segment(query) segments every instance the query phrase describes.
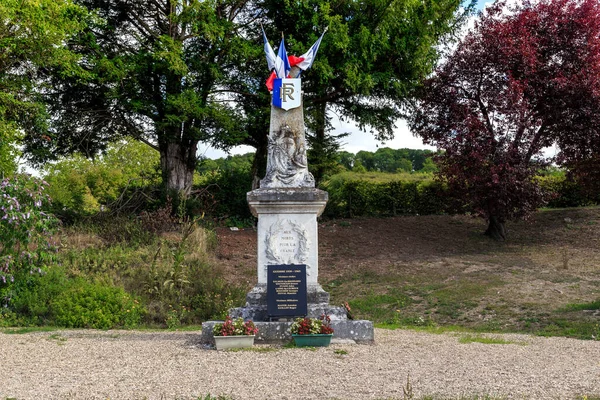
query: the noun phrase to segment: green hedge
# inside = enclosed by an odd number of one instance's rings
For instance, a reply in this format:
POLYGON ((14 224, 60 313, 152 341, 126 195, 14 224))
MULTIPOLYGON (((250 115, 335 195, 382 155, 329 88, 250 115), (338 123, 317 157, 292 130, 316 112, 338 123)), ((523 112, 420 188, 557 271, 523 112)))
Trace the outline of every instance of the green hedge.
POLYGON ((558 208, 575 207, 595 205, 600 203, 600 193, 590 193, 586 191, 575 181, 567 178, 563 172, 537 177, 538 182, 545 191, 552 194, 552 195, 546 207, 553 208, 558 208))
POLYGON ((445 195, 445 187, 441 183, 434 181, 429 174, 394 174, 372 173, 363 174, 357 173, 343 173, 334 176, 322 185, 323 189, 329 192, 329 201, 324 215, 331 217, 385 216, 393 215, 420 214, 440 214, 449 212, 451 208, 451 203, 445 195))
MULTIPOLYGON (((348 218, 366 216, 421 215, 462 213, 466 211, 459 201, 450 197, 444 184, 434 180, 432 174, 415 174, 401 173, 393 174, 369 172, 365 173, 344 172, 333 176, 321 185, 322 189, 329 192, 329 200, 324 215, 330 218, 348 218)), ((560 207, 574 207, 600 204, 600 194, 588 194, 575 182, 566 178, 565 174, 561 172, 542 176, 536 178, 544 191, 551 194, 547 207, 555 208, 560 207)))

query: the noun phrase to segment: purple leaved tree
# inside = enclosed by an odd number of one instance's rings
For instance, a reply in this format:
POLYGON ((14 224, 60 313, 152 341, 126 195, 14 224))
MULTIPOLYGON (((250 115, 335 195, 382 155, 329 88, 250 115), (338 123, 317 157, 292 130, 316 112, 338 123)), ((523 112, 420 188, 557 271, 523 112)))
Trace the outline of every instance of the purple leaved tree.
POLYGON ((451 192, 488 221, 487 235, 499 240, 507 238, 504 223, 508 220, 527 217, 547 199, 535 179, 536 172, 551 161, 566 165, 588 165, 581 172, 589 174, 592 167, 598 163, 589 162, 600 149, 600 3, 596 0, 543 0, 535 2, 526 1, 509 9, 504 3, 497 3, 484 14, 453 53, 426 82, 409 121, 411 129, 427 143, 438 146, 443 152, 438 161, 440 178, 446 181, 451 192), (560 151, 555 159, 544 157, 543 149, 555 144, 560 151))

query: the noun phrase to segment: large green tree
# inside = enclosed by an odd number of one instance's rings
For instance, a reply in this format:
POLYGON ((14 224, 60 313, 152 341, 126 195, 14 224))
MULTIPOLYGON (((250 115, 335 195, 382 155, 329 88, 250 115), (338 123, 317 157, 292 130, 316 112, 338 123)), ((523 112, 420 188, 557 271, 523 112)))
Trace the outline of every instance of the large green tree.
MULTIPOLYGON (((333 112, 342 119, 355 121, 362 130, 369 130, 378 140, 393 139, 395 123, 404 113, 406 101, 412 97, 415 90, 433 69, 438 58, 437 45, 457 28, 471 8, 460 11, 461 0, 338 0, 334 1, 322 0, 293 1, 265 0, 262 3, 277 31, 285 32, 288 45, 288 53, 301 54, 307 50, 325 27, 330 27, 323 40, 316 60, 311 70, 307 72, 303 83, 304 99, 312 149, 309 155, 309 164, 328 166, 327 158, 336 159, 335 142, 328 133, 332 129, 330 118, 333 112)), ((318 168, 312 168, 317 182, 326 171, 318 168)))
POLYGON ((84 10, 74 5, 68 0, 3 0, 0 4, 0 176, 9 173, 16 168, 15 158, 17 153, 15 144, 24 132, 38 140, 48 140, 45 108, 33 89, 37 87, 38 93, 46 88, 40 77, 40 72, 51 66, 60 66, 65 77, 74 78, 82 72, 76 68, 76 57, 63 46, 64 42, 69 36, 82 29, 86 20, 84 10))
POLYGON ((252 19, 252 4, 243 1, 157 0, 152 1, 112 0, 75 0, 100 17, 97 22, 69 43, 69 47, 81 56, 81 67, 88 71, 90 79, 77 81, 62 79, 61 70, 54 71, 53 80, 55 90, 47 96, 55 117, 51 142, 29 141, 30 149, 47 148, 54 155, 79 151, 88 157, 105 150, 107 143, 128 135, 147 144, 160 152, 162 176, 166 188, 187 195, 191 190, 193 173, 197 162, 197 145, 201 141, 223 148, 239 142, 241 111, 230 104, 220 87, 234 72, 234 68, 242 69, 248 55, 247 25, 252 19))

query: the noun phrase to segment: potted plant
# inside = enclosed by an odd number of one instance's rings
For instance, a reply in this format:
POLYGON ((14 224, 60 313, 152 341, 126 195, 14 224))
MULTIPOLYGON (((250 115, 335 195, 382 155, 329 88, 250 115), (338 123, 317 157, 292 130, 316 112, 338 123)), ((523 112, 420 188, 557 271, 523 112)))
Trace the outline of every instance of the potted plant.
POLYGON ((329 346, 334 331, 330 324, 331 320, 328 315, 323 314, 320 318, 311 318, 307 317, 303 318, 297 318, 292 324, 290 329, 293 339, 298 347, 304 347, 308 346, 315 347, 324 347, 329 346))
POLYGON ((252 347, 254 343, 254 339, 258 329, 251 320, 245 322, 241 317, 234 320, 228 315, 223 323, 218 323, 213 326, 213 334, 217 350, 221 350, 233 348, 239 348, 252 347))

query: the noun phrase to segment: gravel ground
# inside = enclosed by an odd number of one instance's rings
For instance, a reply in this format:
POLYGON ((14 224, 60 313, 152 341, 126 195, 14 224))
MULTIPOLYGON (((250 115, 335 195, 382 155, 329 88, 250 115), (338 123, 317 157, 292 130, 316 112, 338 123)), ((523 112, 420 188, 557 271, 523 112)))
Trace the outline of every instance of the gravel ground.
POLYGON ((309 349, 275 349, 269 352, 265 346, 255 346, 259 351, 222 352, 204 349, 198 345, 198 333, 170 333, 115 331, 63 331, 22 334, 0 334, 0 398, 35 399, 194 399, 209 393, 214 396, 222 394, 237 399, 374 399, 403 398, 403 390, 409 374, 416 398, 429 395, 455 399, 462 396, 489 395, 512 399, 573 399, 583 395, 600 396, 600 341, 582 341, 563 338, 544 338, 521 335, 494 335, 515 344, 459 343, 457 334, 435 335, 411 331, 390 331, 377 329, 375 345, 332 344, 329 348, 309 349))

